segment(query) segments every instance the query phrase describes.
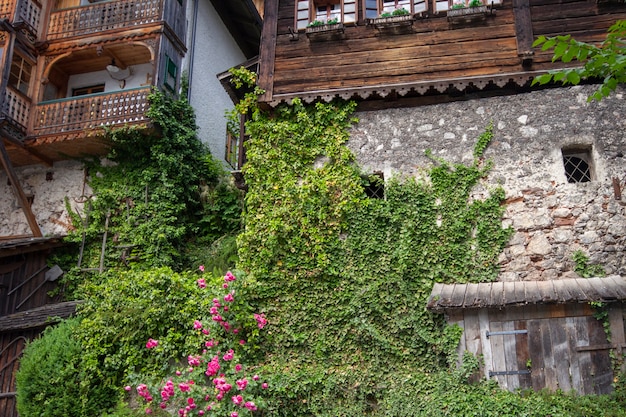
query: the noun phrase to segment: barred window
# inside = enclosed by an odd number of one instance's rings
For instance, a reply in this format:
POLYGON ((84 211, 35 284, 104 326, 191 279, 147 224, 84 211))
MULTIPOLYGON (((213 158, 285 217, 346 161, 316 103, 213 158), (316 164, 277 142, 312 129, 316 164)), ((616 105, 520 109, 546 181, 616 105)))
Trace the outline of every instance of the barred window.
POLYGON ((570 183, 590 182, 593 178, 592 171, 592 163, 589 150, 587 149, 572 149, 568 150, 564 149, 562 151, 566 180, 570 183))

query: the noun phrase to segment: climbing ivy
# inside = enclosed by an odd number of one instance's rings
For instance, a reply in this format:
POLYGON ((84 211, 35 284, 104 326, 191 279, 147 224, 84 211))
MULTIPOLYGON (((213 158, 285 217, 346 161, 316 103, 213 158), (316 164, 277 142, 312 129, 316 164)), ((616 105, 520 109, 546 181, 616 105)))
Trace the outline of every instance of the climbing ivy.
POLYGON ((511 232, 501 226, 503 190, 495 186, 485 199, 473 195, 474 188, 487 174, 491 165, 481 158, 493 135, 492 125, 478 138, 472 165, 454 164, 434 159, 419 178, 394 178, 385 183, 385 199, 367 199, 363 186, 363 175, 346 143, 354 119, 355 103, 339 101, 305 105, 296 98, 291 105, 281 105, 272 112, 254 111, 252 120, 246 124, 248 161, 243 170, 249 190, 245 199, 244 231, 239 237, 240 267, 256 278, 251 302, 260 306, 272 320, 266 347, 266 369, 277 377, 273 382, 273 411, 278 415, 363 415, 389 403, 390 388, 401 389, 405 376, 447 368, 458 344, 461 332, 445 325, 442 317, 425 311, 425 303, 435 282, 473 282, 495 280, 497 273, 497 259, 511 232))

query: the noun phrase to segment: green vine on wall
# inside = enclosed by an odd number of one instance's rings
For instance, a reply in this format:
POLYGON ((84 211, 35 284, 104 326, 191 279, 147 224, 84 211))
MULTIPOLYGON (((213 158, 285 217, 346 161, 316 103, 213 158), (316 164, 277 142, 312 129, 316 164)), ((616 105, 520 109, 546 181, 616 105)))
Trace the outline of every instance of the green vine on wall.
POLYGON ((240 266, 257 279, 252 301, 271 317, 266 366, 278 377, 274 382, 276 411, 306 415, 360 415, 385 403, 389 388, 403 385, 397 374, 429 372, 448 365, 461 335, 445 325, 442 317, 427 312, 424 307, 434 282, 474 282, 494 280, 498 274, 497 259, 512 231, 502 228, 504 191, 496 186, 484 199, 473 195, 474 188, 487 174, 492 164, 481 159, 494 133, 491 124, 477 141, 474 164, 464 165, 435 160, 433 166, 424 169, 422 178, 393 178, 385 184, 385 199, 366 198, 361 173, 350 150, 346 147, 356 104, 342 101, 305 105, 296 98, 291 105, 281 105, 272 112, 253 111, 254 117, 246 124, 248 161, 243 170, 249 190, 246 196, 245 231, 239 236, 240 266))

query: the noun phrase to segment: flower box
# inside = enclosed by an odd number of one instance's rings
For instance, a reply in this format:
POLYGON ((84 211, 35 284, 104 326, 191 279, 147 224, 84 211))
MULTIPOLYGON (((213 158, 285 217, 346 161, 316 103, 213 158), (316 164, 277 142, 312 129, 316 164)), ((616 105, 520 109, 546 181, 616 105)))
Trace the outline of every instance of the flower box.
POLYGON ((447 15, 448 19, 463 18, 472 18, 478 16, 486 16, 493 13, 492 9, 485 5, 474 7, 468 7, 453 9, 448 10, 447 15))
POLYGON ((338 38, 342 36, 344 32, 344 25, 340 22, 341 23, 330 24, 326 24, 314 26, 310 26, 306 27, 305 32, 308 38, 312 40, 317 40, 315 39, 323 40, 327 39, 338 38))
POLYGON ((377 29, 383 29, 397 27, 401 27, 412 26, 415 18, 411 15, 402 15, 400 16, 392 16, 386 17, 372 18, 367 20, 367 24, 373 26, 377 29))

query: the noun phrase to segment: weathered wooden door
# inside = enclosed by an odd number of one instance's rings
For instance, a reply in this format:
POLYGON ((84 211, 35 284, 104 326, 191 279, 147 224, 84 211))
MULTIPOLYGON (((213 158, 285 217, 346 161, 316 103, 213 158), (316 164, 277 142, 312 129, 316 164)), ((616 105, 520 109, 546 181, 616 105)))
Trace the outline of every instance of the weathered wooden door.
POLYGON ((486 377, 497 379, 500 386, 510 390, 532 388, 536 390, 544 389, 569 391, 574 390, 581 394, 605 394, 612 391, 613 374, 612 365, 609 353, 611 348, 601 323, 592 316, 578 316, 574 317, 555 317, 505 321, 493 321, 489 323, 489 329, 482 339, 485 356, 486 377))

